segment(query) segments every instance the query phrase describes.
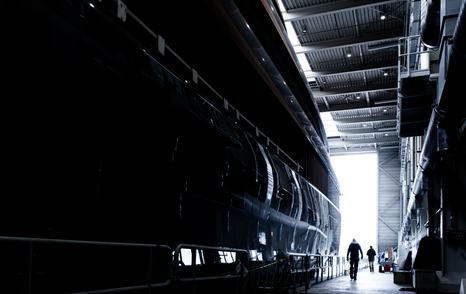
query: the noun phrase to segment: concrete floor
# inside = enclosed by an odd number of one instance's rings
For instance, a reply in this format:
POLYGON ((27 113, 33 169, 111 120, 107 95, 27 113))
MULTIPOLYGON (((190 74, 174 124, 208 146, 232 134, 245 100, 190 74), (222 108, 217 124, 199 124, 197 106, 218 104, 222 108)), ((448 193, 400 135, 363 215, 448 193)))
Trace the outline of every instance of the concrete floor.
MULTIPOLYGON (((335 293, 364 293, 385 294, 416 293, 413 291, 408 291, 411 289, 411 285, 398 285, 393 283, 393 275, 390 271, 386 273, 370 272, 367 268, 358 273, 357 281, 351 281, 349 275, 327 281, 311 286, 307 293, 324 293, 328 294, 335 293), (403 290, 399 290, 403 288, 403 290)), ((302 287, 296 293, 306 293, 302 287)))

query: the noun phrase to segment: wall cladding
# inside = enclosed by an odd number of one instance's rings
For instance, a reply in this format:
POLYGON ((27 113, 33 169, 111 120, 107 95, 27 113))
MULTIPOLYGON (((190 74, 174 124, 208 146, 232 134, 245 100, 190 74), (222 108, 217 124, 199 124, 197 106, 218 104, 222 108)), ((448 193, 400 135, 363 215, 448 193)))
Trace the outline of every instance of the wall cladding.
POLYGON ((398 233, 400 226, 400 162, 397 150, 380 150, 378 156, 378 221, 377 228, 378 252, 384 251, 389 247, 396 248, 398 241, 398 233))

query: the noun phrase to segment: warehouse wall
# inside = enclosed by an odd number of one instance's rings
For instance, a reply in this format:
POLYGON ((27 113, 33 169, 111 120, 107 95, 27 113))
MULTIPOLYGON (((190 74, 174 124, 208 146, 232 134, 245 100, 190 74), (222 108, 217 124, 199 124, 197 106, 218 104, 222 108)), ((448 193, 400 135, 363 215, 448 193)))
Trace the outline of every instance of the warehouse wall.
POLYGON ((378 219, 377 230, 378 252, 384 251, 389 247, 396 248, 398 241, 398 233, 400 226, 400 162, 398 154, 398 149, 389 149, 387 150, 380 150, 378 156, 378 219))

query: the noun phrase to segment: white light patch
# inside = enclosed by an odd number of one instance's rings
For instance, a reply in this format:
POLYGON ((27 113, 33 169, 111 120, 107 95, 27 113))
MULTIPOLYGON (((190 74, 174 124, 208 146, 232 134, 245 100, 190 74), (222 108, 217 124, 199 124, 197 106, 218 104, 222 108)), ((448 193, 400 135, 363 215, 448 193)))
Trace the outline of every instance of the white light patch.
POLYGON ((341 135, 337 128, 336 124, 332 117, 330 112, 321 112, 320 114, 325 130, 327 137, 332 137, 339 136, 341 135))
POLYGON ((311 68, 304 53, 299 53, 301 54, 297 54, 297 57, 302 69, 305 71, 311 71, 311 68))
POLYGON ((298 180, 296 176, 296 174, 292 169, 292 176, 294 180, 296 187, 297 187, 296 192, 297 194, 298 192, 298 211, 296 217, 297 219, 301 219, 302 212, 303 208, 303 204, 301 192, 301 188, 298 180))
POLYGON ((281 12, 286 12, 285 6, 284 5, 282 1, 283 0, 279 0, 278 2, 277 0, 279 8, 281 12))
POLYGON ((285 25, 288 37, 290 41, 290 43, 294 46, 299 46, 300 44, 299 40, 295 31, 291 23, 292 22, 285 22, 285 25))
POLYGON ((273 174, 271 166, 266 154, 262 146, 260 145, 258 145, 259 148, 261 152, 266 163, 267 177, 267 189, 266 196, 267 200, 271 200, 273 191, 274 183, 273 174))
POLYGON ((259 242, 260 244, 265 245, 266 245, 266 236, 265 232, 260 232, 258 236, 259 242))
POLYGON ((340 254, 346 254, 349 245, 354 237, 361 246, 364 253, 372 246, 377 250, 377 230, 378 166, 377 152, 370 153, 349 155, 331 156, 331 161, 338 179, 343 194, 340 198, 340 208, 342 220, 341 233, 340 254))
POLYGON ((187 249, 183 248, 180 250, 181 254, 181 260, 185 266, 190 266, 192 262, 192 254, 191 249, 187 249))
POLYGON ((257 250, 250 250, 250 260, 255 261, 257 260, 257 250))

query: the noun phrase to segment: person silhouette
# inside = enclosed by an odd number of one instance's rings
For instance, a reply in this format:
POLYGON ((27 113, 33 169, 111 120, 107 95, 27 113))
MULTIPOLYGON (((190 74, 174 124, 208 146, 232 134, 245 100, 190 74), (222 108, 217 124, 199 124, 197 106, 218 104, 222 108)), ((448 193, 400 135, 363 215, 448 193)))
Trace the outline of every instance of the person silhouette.
POLYGON ((357 240, 353 238, 353 239, 348 248, 347 254, 347 258, 350 262, 350 278, 355 280, 356 282, 357 278, 357 275, 359 259, 359 251, 361 254, 361 259, 363 259, 363 254, 362 250, 360 246, 356 241, 357 240))
POLYGON ((376 255, 376 253, 374 249, 373 249, 371 245, 370 248, 367 252, 366 254, 368 257, 370 272, 374 272, 374 258, 376 255))

